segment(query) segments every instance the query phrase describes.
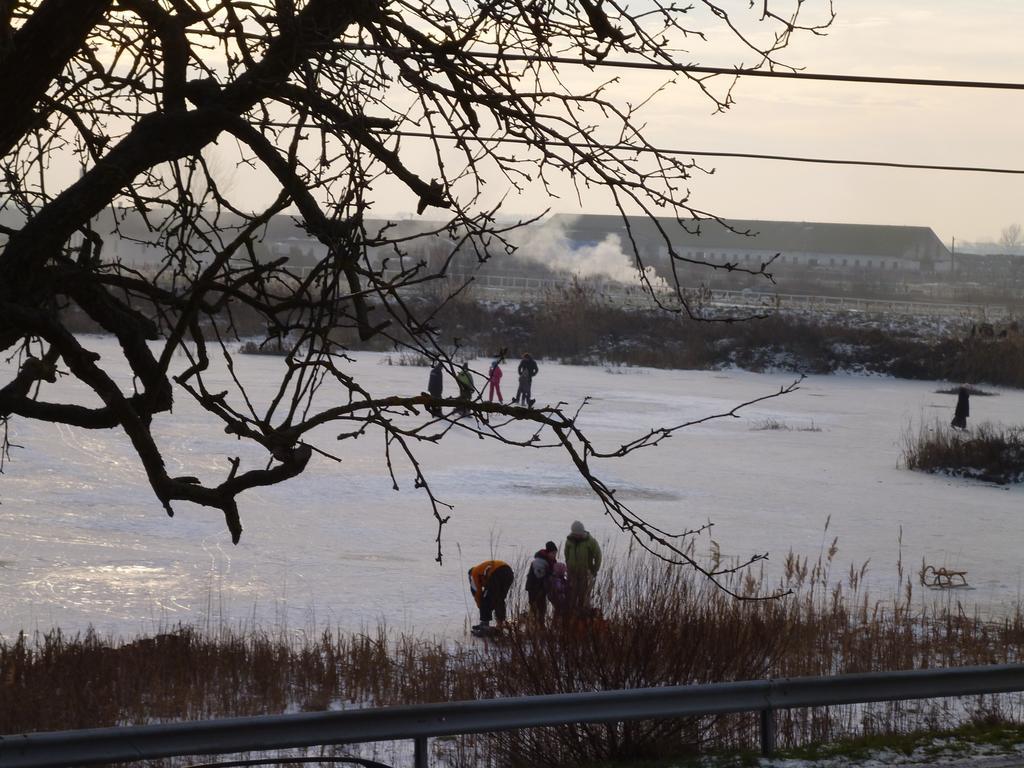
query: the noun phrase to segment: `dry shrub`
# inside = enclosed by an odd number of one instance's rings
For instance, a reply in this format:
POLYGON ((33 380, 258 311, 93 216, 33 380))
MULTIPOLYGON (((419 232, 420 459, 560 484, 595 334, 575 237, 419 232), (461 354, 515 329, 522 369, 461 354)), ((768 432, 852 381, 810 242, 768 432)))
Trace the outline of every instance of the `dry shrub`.
POLYGON ((389 354, 385 359, 388 366, 394 365, 404 367, 431 367, 435 361, 423 353, 408 350, 404 350, 393 356, 389 354))
POLYGON ((750 427, 751 431, 790 431, 791 427, 784 421, 773 417, 769 417, 753 423, 750 427))
MULTIPOLYGON (((591 283, 579 280, 536 303, 485 303, 463 294, 448 302, 418 298, 409 301, 433 320, 439 342, 450 347, 461 345, 491 356, 505 349, 514 357, 529 350, 535 358, 557 359, 572 364, 620 364, 675 369, 712 369, 732 365, 755 371, 785 369, 820 375, 842 369, 882 373, 908 379, 987 383, 1024 388, 1024 336, 1015 334, 1004 337, 959 336, 915 321, 902 324, 890 317, 886 329, 871 327, 871 322, 837 315, 776 314, 747 322, 696 322, 668 312, 619 307, 591 283)), ((723 319, 725 312, 745 317, 743 310, 707 308, 708 316, 723 319)))
POLYGON ((903 462, 908 469, 943 473, 1003 484, 1021 481, 1024 477, 1024 429, 1017 427, 999 427, 984 423, 968 432, 956 432, 937 421, 930 426, 921 425, 915 433, 911 426, 903 434, 903 462))
MULTIPOLYGON (((923 599, 898 563, 899 592, 886 600, 873 600, 863 588, 867 565, 835 574, 836 541, 814 561, 789 554, 777 585, 747 571, 728 578, 726 586, 748 597, 783 590, 789 594, 770 600, 736 600, 695 573, 633 552, 609 560, 595 587, 595 601, 603 610, 602 622, 559 622, 541 630, 522 618, 502 642, 427 640, 379 629, 375 634, 268 634, 251 630, 203 634, 187 627, 120 645, 91 633, 70 639, 57 632, 0 645, 0 733, 293 711, 633 688, 766 678, 1010 662, 1019 660, 1024 623, 1019 610, 1000 620, 985 620, 956 606, 923 599)), ((434 740, 434 752, 450 766, 572 765, 756 747, 757 713, 726 716, 558 727, 434 740)), ((1003 697, 984 697, 951 704, 946 701, 902 702, 778 712, 779 745, 787 747, 860 736, 949 727, 976 717, 1014 717, 1003 697)), ((514 596, 517 611, 523 601, 520 587, 514 596)))
MULTIPOLYGON (((502 697, 637 688, 754 679, 768 675, 787 643, 787 634, 773 631, 777 613, 789 610, 784 602, 751 603, 734 599, 692 571, 632 555, 604 570, 597 586, 599 604, 604 606, 603 619, 593 622, 565 621, 544 630, 520 623, 492 661, 494 688, 485 694, 502 697)), ((749 717, 637 721, 617 724, 581 725, 540 729, 490 736, 491 757, 510 765, 572 765, 605 760, 656 758, 694 751, 736 729, 747 730, 749 717)))
POLYGON ((287 356, 291 351, 291 346, 286 346, 279 337, 272 339, 265 339, 260 342, 250 340, 243 343, 239 348, 239 353, 252 355, 287 356))
MULTIPOLYGON (((488 678, 496 683, 484 696, 512 696, 890 670, 1016 661, 1023 636, 1020 611, 995 623, 915 597, 914 585, 898 564, 899 594, 891 600, 874 602, 863 588, 867 564, 836 578, 832 571, 838 543, 834 541, 815 562, 789 553, 781 582, 774 588, 790 594, 773 600, 736 600, 690 571, 647 558, 629 556, 602 575, 600 593, 606 621, 591 628, 572 623, 542 631, 526 626, 512 632, 507 646, 496 649, 488 678)), ((493 735, 478 759, 498 765, 568 765, 685 755, 711 751, 756 749, 758 742, 757 712, 737 715, 613 724, 567 726, 493 735)), ((1007 716, 1003 700, 981 698, 958 705, 942 700, 789 710, 777 713, 779 744, 792 747, 850 737, 946 728, 980 711, 1007 716)), ((762 579, 748 573, 732 576, 727 586, 745 595, 768 595, 774 590, 762 579)))
POLYGON ((1013 335, 1004 338, 986 339, 968 338, 951 350, 954 354, 950 357, 948 372, 942 378, 952 381, 985 382, 990 384, 1018 387, 1024 386, 1024 337, 1013 335))
POLYGON ((0 733, 108 726, 164 720, 181 720, 284 712, 288 709, 315 710, 341 707, 347 702, 420 702, 473 697, 476 689, 465 689, 448 675, 447 666, 460 667, 460 654, 447 652, 442 644, 402 636, 395 640, 383 627, 374 635, 323 631, 319 636, 226 629, 208 635, 186 625, 154 636, 121 643, 91 631, 70 638, 58 630, 30 637, 22 633, 13 643, 0 642, 0 733))

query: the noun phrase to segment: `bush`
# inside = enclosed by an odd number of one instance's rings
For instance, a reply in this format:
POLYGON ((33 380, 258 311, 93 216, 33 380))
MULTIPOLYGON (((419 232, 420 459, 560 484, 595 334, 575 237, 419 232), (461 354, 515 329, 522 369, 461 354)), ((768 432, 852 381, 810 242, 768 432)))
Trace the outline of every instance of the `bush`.
POLYGON ((754 423, 750 428, 753 431, 788 431, 792 428, 784 421, 770 417, 754 423))
POLYGON ((431 367, 435 361, 422 353, 405 350, 394 356, 389 355, 385 358, 386 364, 390 366, 411 367, 431 367))
POLYGON ((1024 387, 1024 337, 1010 334, 1006 337, 954 336, 920 323, 903 330, 873 327, 870 321, 823 315, 778 314, 744 322, 701 322, 661 311, 630 309, 612 304, 589 284, 581 283, 534 304, 481 303, 463 295, 445 303, 420 297, 409 301, 429 303, 420 310, 431 316, 439 344, 495 355, 504 350, 514 359, 527 350, 535 357, 587 365, 617 364, 663 368, 705 370, 734 365, 751 371, 787 370, 823 375, 838 370, 866 371, 911 379, 988 383, 994 385, 1024 387))
POLYGON ((291 348, 286 348, 279 339, 267 339, 260 343, 249 341, 243 343, 239 350, 243 354, 262 355, 285 356, 289 354, 291 348))
POLYGON ((937 422, 928 428, 923 426, 915 433, 909 427, 903 437, 903 461, 908 469, 930 472, 943 472, 954 476, 967 477, 1002 484, 1021 482, 1024 478, 1024 427, 999 428, 989 424, 982 424, 971 432, 957 432, 937 422))
MULTIPOLYGON (((0 733, 324 709, 331 707, 401 704, 797 676, 1009 662, 1019 659, 1024 626, 1020 610, 997 622, 987 622, 947 603, 933 606, 914 598, 914 581, 899 568, 901 589, 897 596, 874 602, 862 588, 867 564, 834 581, 831 566, 837 550, 836 542, 815 562, 789 554, 776 600, 735 600, 695 572, 634 553, 610 559, 595 584, 595 602, 603 608, 604 620, 587 623, 569 622, 543 631, 521 619, 503 642, 427 640, 385 631, 350 635, 336 632, 267 634, 257 629, 202 632, 184 626, 154 637, 119 644, 91 633, 70 638, 58 632, 0 642, 0 733)), ((449 766, 565 766, 753 747, 757 744, 757 712, 714 717, 541 728, 433 741, 440 761, 449 766)), ((951 710, 943 700, 778 711, 779 746, 785 748, 858 736, 900 733, 967 722, 978 712, 1001 714, 1001 698, 963 699, 951 710)), ((744 571, 725 578, 727 587, 747 597, 772 592, 757 574, 744 571)), ((513 616, 523 604, 521 585, 513 593, 513 616)))

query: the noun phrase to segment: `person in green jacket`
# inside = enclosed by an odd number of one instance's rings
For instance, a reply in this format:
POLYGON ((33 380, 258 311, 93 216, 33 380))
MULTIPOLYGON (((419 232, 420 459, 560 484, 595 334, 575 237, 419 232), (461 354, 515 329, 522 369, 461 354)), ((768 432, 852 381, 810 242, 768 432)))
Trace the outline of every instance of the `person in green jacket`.
POLYGON ((461 368, 455 376, 455 379, 459 389, 459 398, 467 403, 461 404, 456 408, 456 412, 463 415, 469 413, 469 407, 468 403, 472 400, 475 394, 475 388, 472 376, 467 363, 463 363, 461 368))
POLYGON ((601 565, 602 556, 599 544, 587 531, 581 521, 574 521, 564 546, 563 553, 569 576, 569 585, 573 607, 579 613, 589 612, 593 584, 601 565))

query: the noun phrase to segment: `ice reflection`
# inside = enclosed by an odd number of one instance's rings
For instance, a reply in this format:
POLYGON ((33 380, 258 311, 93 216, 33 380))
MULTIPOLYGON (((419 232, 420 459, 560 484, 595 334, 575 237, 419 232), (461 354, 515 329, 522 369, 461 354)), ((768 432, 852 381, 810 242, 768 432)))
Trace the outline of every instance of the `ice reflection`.
MULTIPOLYGON (((372 442, 330 442, 341 463, 315 460, 302 477, 285 485, 254 490, 241 498, 244 534, 238 547, 231 545, 220 512, 179 504, 173 520, 163 513, 125 436, 15 420, 17 450, 0 479, 0 633, 7 638, 21 629, 81 631, 91 624, 104 633, 131 635, 183 620, 201 625, 334 626, 359 631, 382 621, 427 632, 461 631, 466 615, 465 567, 491 555, 521 563, 547 539, 562 541, 576 518, 602 539, 626 544, 560 453, 500 448, 455 431, 439 446, 424 446, 419 455, 434 493, 456 506, 444 537, 444 564, 436 564, 435 524, 408 468, 397 467, 402 493, 393 493, 386 466, 372 442)), ((832 517, 828 536, 839 536, 839 563, 871 561, 870 587, 882 599, 892 588, 896 558, 967 570, 975 590, 970 607, 995 608, 1017 601, 1022 577, 1017 531, 1024 488, 1005 490, 908 472, 898 467, 900 434, 909 420, 951 411, 952 398, 936 395, 934 383, 851 377, 809 377, 795 395, 751 409, 744 418, 709 423, 600 471, 626 502, 668 530, 715 521, 715 537, 730 554, 772 553, 766 569, 778 566, 789 549, 814 557, 821 548, 824 520, 832 517), (813 421, 820 431, 752 431, 749 424, 769 418, 799 426, 813 421)), ((715 413, 777 389, 790 378, 734 372, 724 379, 710 372, 660 371, 607 376, 597 369, 546 364, 541 397, 572 402, 591 393, 596 400, 579 421, 603 448, 615 447, 658 424, 677 423, 715 413)), ((171 416, 157 420, 158 437, 176 474, 195 474, 212 483, 224 477, 241 444, 215 427, 183 396, 171 416)), ((420 392, 425 382, 423 369, 378 365, 379 356, 361 354, 353 370, 370 389, 420 392)), ((1018 424, 1024 393, 1006 390, 978 405, 978 419, 1018 424)), ((254 400, 267 397, 280 359, 240 356, 239 368, 255 374, 254 400)), ((116 341, 89 338, 86 344, 108 358, 117 356, 116 341)))
POLYGON ((131 618, 141 606, 146 614, 154 609, 166 614, 191 611, 192 603, 181 594, 183 587, 181 575, 170 573, 167 567, 138 564, 112 564, 75 566, 67 564, 52 570, 41 578, 24 582, 25 588, 34 599, 59 604, 62 608, 71 609, 89 614, 110 614, 131 618))

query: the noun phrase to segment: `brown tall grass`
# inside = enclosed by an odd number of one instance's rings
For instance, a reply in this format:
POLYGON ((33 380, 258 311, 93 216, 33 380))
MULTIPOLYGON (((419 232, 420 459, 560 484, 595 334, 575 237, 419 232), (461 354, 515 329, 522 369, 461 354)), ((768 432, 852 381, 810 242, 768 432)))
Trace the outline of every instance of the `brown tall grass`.
POLYGON ((476 301, 469 294, 443 304, 419 298, 424 312, 436 311, 437 341, 451 347, 458 346, 468 354, 493 355, 504 349, 515 358, 528 350, 536 358, 556 359, 573 364, 617 364, 679 369, 713 369, 733 365, 752 371, 785 368, 806 373, 826 374, 838 370, 861 370, 910 379, 984 383, 1024 388, 1024 336, 1015 333, 1004 338, 968 336, 966 324, 952 324, 945 331, 919 319, 871 319, 822 313, 778 313, 757 321, 733 323, 695 323, 665 312, 634 310, 615 305, 590 284, 583 282, 557 293, 555 301, 511 305, 476 301))
MULTIPOLYGON (((631 553, 610 562, 600 575, 594 597, 605 613, 602 622, 583 624, 570 622, 541 629, 521 620, 502 642, 431 640, 387 633, 351 634, 329 631, 314 636, 222 631, 206 635, 185 627, 120 645, 90 633, 70 638, 57 631, 0 644, 0 733, 303 710, 454 700, 781 677, 1018 661, 1024 628, 1020 610, 1000 620, 984 620, 953 603, 931 603, 916 593, 912 578, 898 565, 899 594, 875 601, 864 588, 865 566, 834 575, 835 541, 815 562, 790 554, 778 585, 752 574, 736 575, 729 586, 752 597, 778 587, 791 593, 777 599, 752 601, 734 599, 690 571, 631 553)), ((753 747, 757 737, 756 713, 741 715, 607 725, 580 725, 434 741, 434 747, 451 766, 580 765, 602 760, 668 756, 753 747)), ((852 736, 910 732, 982 717, 1019 717, 1004 698, 976 698, 956 704, 936 700, 779 712, 779 741, 785 747, 852 736)))
POLYGON ((908 469, 932 472, 941 472, 1003 484, 1021 481, 1024 477, 1024 427, 998 427, 984 422, 967 432, 957 432, 937 421, 931 425, 922 424, 916 431, 910 426, 903 434, 903 462, 908 469))
MULTIPOLYGON (((832 572, 836 541, 814 563, 790 553, 779 589, 792 591, 784 598, 761 601, 737 601, 690 572, 652 560, 629 557, 603 576, 600 592, 608 623, 593 633, 572 625, 556 632, 515 631, 498 663, 500 684, 488 693, 505 696, 887 670, 1016 661, 1024 632, 1020 612, 998 621, 986 621, 955 606, 928 603, 915 594, 914 583, 898 564, 900 594, 886 601, 874 601, 863 587, 867 566, 849 569, 840 580, 832 572)), ((757 716, 753 713, 723 717, 534 730, 523 734, 491 736, 488 756, 510 765, 572 764, 669 756, 725 749, 750 749, 757 745, 757 716)), ((980 699, 956 705, 941 701, 793 710, 778 713, 780 744, 790 747, 853 736, 911 732, 1000 712, 1001 702, 980 699)), ((763 578, 736 576, 730 587, 752 596, 770 591, 763 578)))

